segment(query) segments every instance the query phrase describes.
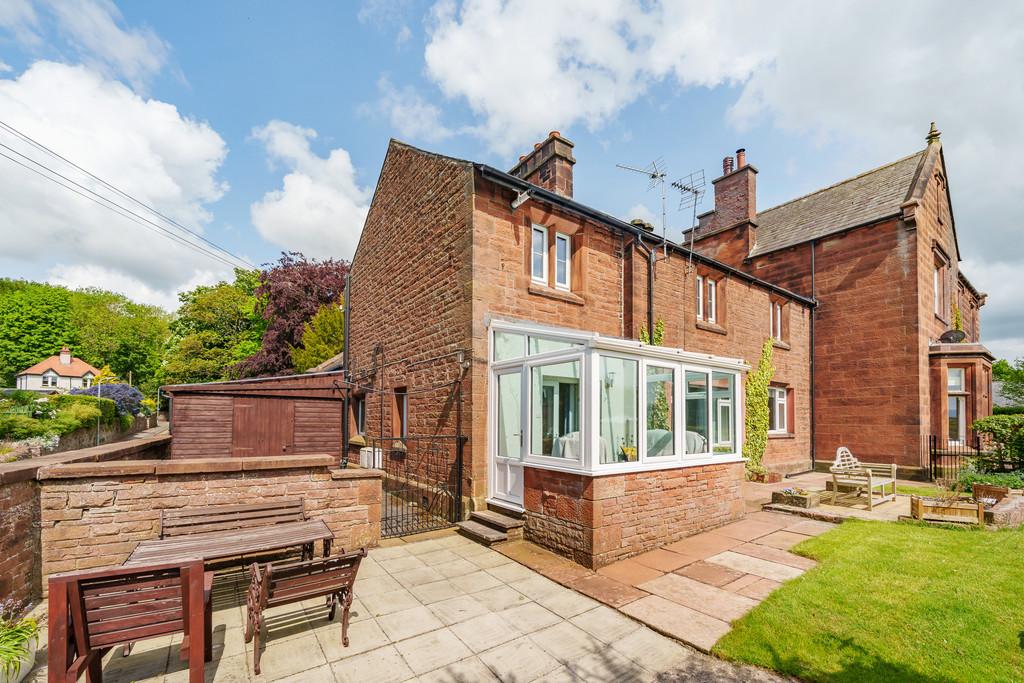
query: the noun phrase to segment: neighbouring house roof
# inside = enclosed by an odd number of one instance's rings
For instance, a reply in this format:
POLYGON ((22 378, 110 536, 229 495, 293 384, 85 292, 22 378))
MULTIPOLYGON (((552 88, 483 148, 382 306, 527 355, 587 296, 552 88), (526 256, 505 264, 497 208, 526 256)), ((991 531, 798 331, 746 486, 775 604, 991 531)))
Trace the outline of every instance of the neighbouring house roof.
POLYGON ((69 365, 63 365, 60 361, 60 355, 54 355, 20 372, 15 376, 30 375, 42 375, 49 371, 53 371, 57 376, 79 378, 89 374, 98 375, 101 371, 77 357, 72 357, 69 365))
POLYGON ((758 213, 756 219, 757 229, 756 242, 750 253, 751 257, 760 255, 898 215, 902 205, 910 196, 927 153, 925 149, 888 164, 758 213))
POLYGON ((312 373, 340 370, 344 368, 344 351, 334 356, 307 370, 307 372, 312 373))

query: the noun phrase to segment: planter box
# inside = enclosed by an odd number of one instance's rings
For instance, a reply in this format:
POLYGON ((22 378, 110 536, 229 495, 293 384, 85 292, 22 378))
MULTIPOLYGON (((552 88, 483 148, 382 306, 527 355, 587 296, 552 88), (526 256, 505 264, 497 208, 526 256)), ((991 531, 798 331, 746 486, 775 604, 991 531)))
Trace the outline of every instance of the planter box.
POLYGON ((787 505, 804 508, 809 508, 818 507, 821 501, 819 492, 811 491, 803 494, 795 493, 788 493, 781 491, 774 491, 772 494, 772 503, 787 505))
POLYGON ((911 496, 911 516, 916 520, 931 521, 969 523, 984 525, 985 521, 985 507, 983 503, 960 501, 948 501, 911 496))
POLYGON ((7 673, 0 669, 0 683, 20 683, 29 673, 32 670, 38 645, 38 640, 35 637, 28 642, 28 651, 25 656, 21 658, 18 673, 7 673))

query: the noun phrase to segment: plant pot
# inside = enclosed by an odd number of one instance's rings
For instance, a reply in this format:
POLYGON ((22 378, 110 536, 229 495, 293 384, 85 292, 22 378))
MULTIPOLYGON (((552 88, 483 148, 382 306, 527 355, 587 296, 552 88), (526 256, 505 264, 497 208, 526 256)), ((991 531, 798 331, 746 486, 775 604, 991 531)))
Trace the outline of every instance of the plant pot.
POLYGON ((911 515, 914 519, 928 521, 943 522, 985 524, 985 508, 983 503, 971 501, 951 501, 915 496, 911 496, 911 515))
POLYGON ((804 508, 810 508, 817 507, 821 501, 819 492, 811 491, 804 493, 789 493, 781 491, 774 491, 772 494, 772 503, 787 505, 804 508))
POLYGON ((21 666, 17 673, 8 673, 0 669, 0 683, 20 683, 29 673, 33 667, 36 652, 38 645, 38 638, 32 638, 28 643, 28 651, 25 656, 21 659, 21 666))

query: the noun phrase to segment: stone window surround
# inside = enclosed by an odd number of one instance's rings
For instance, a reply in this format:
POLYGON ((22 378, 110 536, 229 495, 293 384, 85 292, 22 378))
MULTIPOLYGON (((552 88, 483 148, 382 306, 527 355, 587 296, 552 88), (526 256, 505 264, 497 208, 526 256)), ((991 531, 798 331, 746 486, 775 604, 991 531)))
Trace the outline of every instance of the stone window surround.
MULTIPOLYGON (((603 336, 597 333, 553 327, 527 322, 491 320, 489 324, 489 363, 491 367, 488 412, 488 454, 492 453, 496 440, 495 428, 496 384, 493 379, 497 371, 520 367, 527 373, 531 367, 570 360, 580 360, 582 365, 580 432, 586 435, 580 458, 571 460, 564 458, 530 454, 527 448, 522 460, 523 467, 558 471, 595 477, 607 475, 742 462, 741 445, 743 441, 744 412, 741 398, 743 394, 743 375, 750 368, 742 360, 649 345, 638 341, 603 336), (685 426, 685 406, 681 399, 684 373, 689 369, 708 373, 709 381, 712 371, 734 373, 734 426, 736 449, 734 453, 683 455, 683 429, 676 428, 675 456, 646 458, 645 430, 640 429, 641 439, 638 446, 639 460, 634 462, 599 463, 599 449, 598 421, 594 417, 599 411, 598 375, 599 359, 603 355, 641 359, 641 378, 647 362, 675 368, 677 373, 675 422, 677 427, 685 426), (493 336, 495 332, 540 336, 576 343, 581 347, 500 361, 493 361, 493 336)), ((531 428, 526 414, 521 425, 525 432, 531 428)), ((523 444, 530 444, 529 434, 524 433, 523 444)), ((522 399, 525 405, 530 405, 527 393, 522 399)), ((709 430, 714 429, 712 417, 709 421, 709 430)), ((646 414, 642 406, 639 413, 646 414)))

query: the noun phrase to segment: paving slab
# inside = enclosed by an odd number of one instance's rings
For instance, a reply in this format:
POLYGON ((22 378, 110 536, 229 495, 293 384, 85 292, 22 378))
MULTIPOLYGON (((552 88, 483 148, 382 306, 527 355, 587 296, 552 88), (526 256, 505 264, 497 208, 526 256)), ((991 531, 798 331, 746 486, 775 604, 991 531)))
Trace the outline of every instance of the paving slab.
POLYGON ((506 585, 503 585, 473 594, 472 598, 485 606, 488 610, 497 612, 528 603, 531 600, 526 596, 518 591, 506 585))
POLYGON ((804 573, 804 570, 790 566, 730 551, 711 557, 708 561, 720 564, 749 574, 753 574, 776 581, 783 581, 794 578, 804 573))
POLYGON ((558 668, 561 664, 526 636, 479 654, 480 658, 501 681, 532 681, 558 668))
POLYGON ((523 633, 531 633, 546 628, 559 622, 562 618, 536 603, 532 603, 510 608, 502 612, 501 615, 523 633))
MULTIPOLYGON (((658 632, 669 633, 680 626, 676 620, 685 613, 674 609, 674 604, 658 596, 650 596, 632 605, 630 610, 665 627, 656 626, 654 630, 647 628, 640 628, 611 645, 613 649, 650 670, 656 672, 668 672, 697 656, 693 650, 658 632), (662 609, 666 611, 667 617, 663 618, 661 614, 662 609)), ((699 624, 705 633, 705 641, 717 640, 716 632, 725 633, 728 629, 728 625, 696 612, 691 610, 692 623, 699 624)), ((643 621, 640 615, 635 618, 643 621)))
POLYGON ((486 683, 498 680, 487 666, 478 657, 474 656, 448 665, 418 677, 419 683, 486 683))
POLYGON ((804 520, 794 524, 784 527, 785 530, 793 533, 797 533, 809 536, 817 536, 835 529, 837 525, 831 523, 814 520, 804 520))
POLYGON ((739 593, 756 600, 762 600, 768 597, 771 593, 781 585, 780 582, 762 578, 760 580, 748 586, 739 589, 739 593))
POLYGON ((444 624, 425 605, 383 616, 377 619, 377 623, 392 642, 415 636, 431 630, 443 628, 444 624))
POLYGON ((415 675, 405 662, 398 650, 392 645, 388 645, 332 664, 332 669, 338 683, 365 683, 370 680, 376 683, 401 683, 411 678, 415 675))
POLYGON ((652 594, 657 595, 694 610, 728 623, 741 617, 757 605, 757 601, 701 582, 693 579, 675 574, 667 574, 662 577, 643 584, 642 588, 652 594))
POLYGON ((446 625, 450 625, 489 613, 491 610, 474 597, 467 595, 461 595, 432 604, 428 607, 440 621, 446 625))
POLYGON ((488 613, 483 615, 461 622, 450 627, 451 631, 475 653, 480 653, 522 636, 524 632, 517 627, 515 620, 495 613, 488 613))
POLYGON ((747 555, 805 570, 814 568, 817 564, 814 560, 794 554, 790 552, 769 546, 756 543, 748 543, 733 548, 731 552, 747 555))
POLYGON ((577 626, 567 621, 562 621, 555 625, 533 633, 529 636, 532 641, 561 663, 566 664, 577 661, 588 655, 604 650, 605 644, 577 626))
POLYGON ((774 521, 745 519, 716 529, 714 533, 726 536, 743 541, 749 541, 781 529, 786 525, 779 520, 774 521))
POLYGON ((633 559, 619 561, 598 569, 597 573, 611 578, 622 583, 635 586, 640 583, 651 580, 660 576, 665 572, 650 567, 640 563, 633 559))
POLYGON ((569 621, 608 645, 619 640, 640 627, 638 623, 615 609, 604 605, 599 605, 591 610, 571 618, 569 621))
POLYGON ((643 597, 648 594, 643 591, 600 574, 593 574, 577 581, 572 584, 572 588, 602 603, 615 607, 619 607, 643 597))
POLYGON ((535 601, 542 606, 563 618, 567 619, 598 606, 600 603, 573 590, 566 590, 543 595, 535 601))
POLYGON ((712 563, 702 560, 676 570, 676 574, 694 579, 710 585, 720 587, 740 579, 745 573, 719 564, 712 563))
POLYGON ((760 581, 764 581, 767 580, 752 574, 744 574, 734 581, 722 586, 723 589, 731 592, 738 593, 743 589, 760 581))
POLYGON ((427 605, 447 599, 463 595, 463 591, 458 588, 447 580, 443 580, 436 582, 409 587, 409 592, 421 603, 427 605))
POLYGON ((780 530, 759 538, 755 539, 755 543, 783 550, 788 550, 797 544, 809 538, 802 534, 795 533, 788 531, 780 530))
POLYGON ((685 565, 695 561, 695 556, 691 554, 683 554, 677 553, 664 549, 658 549, 635 556, 633 559, 637 563, 662 572, 671 572, 685 565))
POLYGON ((410 669, 416 674, 426 673, 466 658, 473 654, 462 641, 449 628, 433 631, 400 642, 394 645, 410 669))
POLYGON ((694 557, 694 561, 702 559, 740 545, 742 541, 711 532, 707 532, 688 537, 664 547, 670 551, 694 557))
POLYGON ((709 652, 716 641, 730 631, 729 623, 689 608, 660 596, 651 595, 624 606, 622 611, 648 625, 657 631, 665 634, 705 652, 709 652))

